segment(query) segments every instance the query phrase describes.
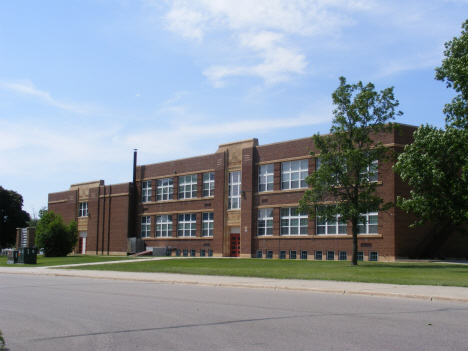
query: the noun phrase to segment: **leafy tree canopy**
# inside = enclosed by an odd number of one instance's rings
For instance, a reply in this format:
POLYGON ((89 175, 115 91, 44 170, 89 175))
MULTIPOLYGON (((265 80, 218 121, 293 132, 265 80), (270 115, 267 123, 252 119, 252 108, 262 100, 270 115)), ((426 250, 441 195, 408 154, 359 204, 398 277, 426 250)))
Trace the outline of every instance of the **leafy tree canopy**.
POLYGON ((21 195, 16 192, 11 190, 7 190, 0 186, 0 248, 5 248, 14 245, 16 238, 16 228, 25 227, 30 219, 29 215, 26 211, 22 210, 23 204, 23 199, 21 195))
POLYGON ((68 226, 64 222, 61 216, 51 211, 46 211, 42 216, 37 225, 36 232, 36 245, 44 250, 44 256, 49 257, 62 257, 66 256, 73 251, 73 249, 76 245, 78 238, 77 233, 78 233, 76 221, 72 221, 68 226))
POLYGON ((468 128, 468 19, 462 25, 462 31, 459 38, 454 37, 453 40, 445 43, 444 59, 441 66, 436 68, 436 72, 435 79, 446 82, 447 87, 454 89, 458 94, 450 103, 445 105, 444 112, 446 116, 446 125, 461 128, 468 128))
POLYGON ((393 169, 412 187, 410 199, 398 197, 397 203, 404 211, 413 213, 420 218, 412 226, 424 224, 428 222, 453 224, 458 227, 468 222, 468 131, 448 127, 446 131, 427 125, 419 128, 414 134, 415 141, 411 144, 406 146, 404 153, 400 155, 393 169))
POLYGON ((333 102, 336 107, 329 135, 315 134, 312 138, 318 153, 310 152, 312 156, 318 157, 319 168, 305 179, 311 187, 305 193, 300 203, 300 209, 309 213, 312 218, 317 216, 329 221, 334 221, 339 214, 341 220, 351 221, 353 230, 353 250, 352 265, 357 264, 357 245, 358 223, 366 220, 365 213, 389 209, 394 204, 385 202, 382 198, 376 194, 377 184, 374 180, 377 174, 380 163, 388 160, 392 155, 389 149, 380 142, 373 141, 377 134, 391 133, 397 126, 390 122, 398 115, 402 115, 401 111, 395 111, 399 104, 395 99, 392 86, 377 93, 373 84, 369 83, 365 86, 360 82, 351 85, 346 83, 345 77, 340 77, 340 85, 332 95, 333 102))

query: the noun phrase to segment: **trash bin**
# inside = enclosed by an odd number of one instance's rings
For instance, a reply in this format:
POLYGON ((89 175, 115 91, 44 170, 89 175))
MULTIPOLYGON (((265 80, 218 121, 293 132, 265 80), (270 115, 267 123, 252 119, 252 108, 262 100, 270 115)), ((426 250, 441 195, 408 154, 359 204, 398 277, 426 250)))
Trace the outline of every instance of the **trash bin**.
POLYGON ((37 258, 38 248, 36 247, 23 247, 18 250, 18 256, 17 263, 30 264, 37 264, 37 258))
POLYGON ((14 264, 18 262, 18 251, 16 250, 11 250, 7 252, 7 264, 14 264))

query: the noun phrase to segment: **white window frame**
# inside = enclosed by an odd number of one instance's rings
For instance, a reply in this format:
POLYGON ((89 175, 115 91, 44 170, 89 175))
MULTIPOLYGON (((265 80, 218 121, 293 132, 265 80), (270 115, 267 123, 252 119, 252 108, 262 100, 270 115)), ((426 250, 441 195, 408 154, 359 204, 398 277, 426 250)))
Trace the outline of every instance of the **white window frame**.
POLYGON ((338 254, 338 260, 341 261, 347 261, 347 251, 339 251, 338 254))
POLYGON ((378 262, 378 251, 369 251, 369 253, 368 260, 374 262, 378 262))
POLYGON ((366 219, 365 224, 361 221, 359 222, 358 227, 358 234, 367 235, 371 235, 378 234, 378 212, 369 212, 371 213, 363 214, 363 215, 366 219), (377 221, 371 223, 374 219, 377 221))
POLYGON ((79 204, 79 208, 78 217, 88 217, 89 212, 88 211, 88 202, 80 202, 79 204))
POLYGON ((281 167, 281 189, 284 190, 296 189, 307 188, 307 184, 305 180, 308 174, 308 158, 303 160, 292 161, 286 162, 282 162, 281 167))
POLYGON ((301 250, 300 255, 300 259, 303 260, 307 260, 308 258, 308 251, 306 250, 301 250))
POLYGON ((286 250, 280 250, 279 253, 279 259, 286 259, 286 250))
POLYGON ((202 213, 202 236, 205 237, 213 237, 214 227, 214 213, 212 212, 205 212, 207 213, 202 213))
POLYGON ((197 174, 190 174, 192 175, 179 176, 179 186, 178 199, 185 199, 196 198, 197 196, 197 174))
POLYGON ((157 201, 164 201, 173 200, 173 178, 164 178, 160 179, 157 179, 157 201))
POLYGON ((347 235, 347 221, 341 221, 340 219, 341 215, 337 215, 334 221, 327 221, 318 216, 316 219, 316 235, 347 235), (324 233, 319 233, 320 231, 324 231, 324 233))
POLYGON ((151 216, 142 216, 141 219, 141 238, 145 238, 150 237, 151 227, 151 216))
POLYGON ((358 251, 357 254, 357 261, 364 261, 364 252, 362 251, 358 251))
POLYGON ((274 185, 274 164, 268 164, 264 165, 260 165, 258 169, 259 174, 258 175, 258 192, 262 192, 273 191, 274 185))
POLYGON ((295 250, 290 250, 289 253, 289 259, 297 259, 297 251, 295 250))
POLYGON ((334 261, 335 259, 335 251, 331 250, 329 250, 325 253, 327 254, 326 258, 327 260, 331 260, 334 261))
POLYGON ((264 209, 259 209, 258 212, 257 231, 257 235, 260 236, 272 236, 273 234, 273 208, 266 208, 264 209))
POLYGON ((240 194, 241 190, 241 173, 240 171, 236 171, 234 172, 230 172, 229 174, 228 191, 228 210, 233 209, 240 209, 241 207, 241 198, 240 194))
POLYGON ((173 224, 172 219, 172 215, 157 215, 156 218, 156 222, 155 237, 172 237, 172 226, 173 224))
POLYGON ((280 235, 283 236, 308 235, 308 214, 299 212, 297 207, 289 207, 285 208, 280 208, 280 235), (296 232, 298 233, 291 233, 296 232))
POLYGON ((148 181, 143 181, 142 184, 142 201, 143 203, 152 201, 151 200, 152 192, 152 181, 150 180, 148 181))
POLYGON ((210 172, 208 173, 204 173, 203 176, 203 197, 207 197, 214 196, 214 186, 215 182, 214 177, 214 172, 210 172))
POLYGON ((178 229, 177 236, 180 237, 195 237, 196 235, 196 214, 194 213, 189 213, 185 214, 179 214, 178 217, 178 229))
POLYGON ((378 180, 378 160, 373 160, 371 164, 367 166, 365 170, 361 172, 361 175, 365 178, 370 182, 377 182, 378 180), (373 175, 370 174, 372 173, 373 175))

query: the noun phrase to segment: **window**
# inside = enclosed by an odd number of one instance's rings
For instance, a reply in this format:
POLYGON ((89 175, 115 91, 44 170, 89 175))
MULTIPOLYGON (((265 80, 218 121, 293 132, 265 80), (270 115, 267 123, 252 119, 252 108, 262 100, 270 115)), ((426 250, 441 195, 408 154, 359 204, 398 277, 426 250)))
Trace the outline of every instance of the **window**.
POLYGON ((306 213, 299 212, 296 208, 281 208, 281 235, 307 235, 308 217, 306 213))
POLYGON ((267 250, 266 253, 266 258, 268 259, 272 259, 273 257, 273 251, 271 250, 267 250))
POLYGON ((378 181, 378 168, 377 170, 378 165, 378 161, 377 160, 373 160, 371 164, 366 167, 366 169, 361 172, 361 175, 366 178, 367 178, 369 182, 374 182, 378 181))
POLYGON ((203 213, 202 216, 202 236, 208 237, 212 237, 213 236, 214 224, 214 214, 215 213, 212 212, 208 213, 203 213))
POLYGON ((208 251, 208 257, 213 257, 213 250, 211 249, 209 250, 208 251))
POLYGON ((192 213, 194 214, 179 214, 178 217, 178 236, 181 237, 195 237, 196 235, 196 214, 192 213))
POLYGON ((240 200, 241 182, 241 174, 240 170, 235 172, 230 172, 229 174, 228 197, 228 209, 240 209, 240 204, 241 198, 240 200))
POLYGON ((78 216, 81 217, 87 217, 88 215, 88 202, 80 202, 79 205, 79 211, 78 216))
POLYGON ((197 196, 197 176, 198 175, 194 174, 192 175, 180 176, 179 179, 179 186, 178 199, 183 199, 196 198, 197 196))
POLYGON ((206 255, 206 250, 205 249, 201 249, 200 252, 200 257, 205 257, 206 255))
POLYGON ((157 182, 157 201, 173 200, 173 179, 171 178, 165 178, 163 179, 158 179, 157 182))
POLYGON ((308 160, 298 160, 300 161, 282 162, 282 190, 304 188, 308 187, 307 186, 305 179, 308 174, 308 160))
POLYGON ((369 261, 378 261, 378 252, 376 251, 370 251, 369 254, 369 261))
POLYGON ((262 250, 257 250, 256 253, 256 258, 262 258, 262 254, 263 254, 262 250))
POLYGON ((362 251, 358 251, 357 254, 357 261, 364 261, 364 252, 362 251))
POLYGON ((188 257, 188 249, 184 249, 183 252, 183 257, 188 257))
POLYGON ((339 251, 339 254, 338 259, 341 261, 346 261, 347 259, 347 251, 339 251))
POLYGON ((290 250, 289 257, 289 259, 296 259, 296 251, 294 250, 290 250))
POLYGON ((308 258, 308 251, 302 250, 301 249, 301 254, 300 259, 303 260, 307 260, 308 258))
POLYGON ((269 164, 267 165, 263 165, 259 166, 258 190, 260 192, 271 191, 273 190, 274 174, 274 166, 273 164, 269 164))
POLYGON ((317 216, 316 223, 316 235, 324 235, 343 234, 347 234, 347 221, 340 220, 340 215, 336 215, 336 219, 327 221, 317 216))
POLYGON ((150 236, 151 224, 151 217, 149 216, 142 216, 141 221, 141 237, 144 238, 148 237, 150 236))
POLYGON ((203 197, 214 196, 214 172, 209 172, 211 173, 204 173, 203 176, 203 197))
POLYGON ((272 207, 267 209, 259 209, 258 214, 258 229, 257 227, 258 236, 268 235, 272 235, 273 233, 273 211, 272 207))
POLYGON ((358 234, 378 234, 378 213, 376 212, 372 212, 364 215, 365 219, 365 222, 361 221, 359 222, 358 227, 358 234))
POLYGON ((315 251, 315 260, 322 260, 322 251, 315 251))
POLYGON ((190 255, 191 257, 195 257, 196 255, 196 250, 195 249, 191 249, 190 251, 190 255))
POLYGON ((279 253, 279 259, 286 259, 286 251, 284 250, 280 250, 279 253))
POLYGON ((149 202, 151 201, 152 189, 152 181, 143 181, 142 184, 142 202, 149 202))
POLYGON ((335 252, 333 251, 327 251, 327 260, 334 260, 335 258, 335 252))
POLYGON ((172 237, 172 215, 159 215, 157 216, 156 217, 156 231, 155 236, 158 237, 172 237))
POLYGON ((176 249, 176 256, 180 257, 181 255, 181 250, 180 249, 176 249))

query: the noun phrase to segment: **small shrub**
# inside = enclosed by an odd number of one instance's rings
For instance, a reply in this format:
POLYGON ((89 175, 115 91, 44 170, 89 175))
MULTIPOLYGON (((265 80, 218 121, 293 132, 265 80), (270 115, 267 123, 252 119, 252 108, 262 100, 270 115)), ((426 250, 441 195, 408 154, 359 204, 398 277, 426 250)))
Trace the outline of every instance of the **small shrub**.
POLYGON ((65 224, 61 216, 51 211, 49 211, 42 216, 37 225, 36 234, 36 245, 43 249, 44 255, 46 257, 64 257, 71 253, 76 245, 78 239, 77 232, 78 232, 75 220, 68 225, 65 224))
POLYGON ((5 348, 5 340, 4 340, 2 331, 0 329, 0 350, 4 350, 5 348))

